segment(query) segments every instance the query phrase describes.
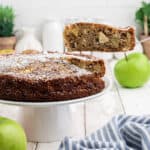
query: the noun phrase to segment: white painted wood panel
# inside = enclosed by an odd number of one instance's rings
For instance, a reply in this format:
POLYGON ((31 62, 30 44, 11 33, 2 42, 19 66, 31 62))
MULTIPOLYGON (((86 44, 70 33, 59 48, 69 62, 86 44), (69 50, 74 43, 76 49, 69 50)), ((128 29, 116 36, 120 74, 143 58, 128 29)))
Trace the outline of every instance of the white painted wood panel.
POLYGON ((117 0, 54 0, 56 1, 48 0, 43 0, 45 1, 39 0, 9 0, 1 0, 2 3, 11 5, 15 8, 17 17, 16 20, 16 24, 18 28, 18 26, 31 25, 36 25, 36 26, 43 22, 44 19, 47 19, 53 17, 58 17, 56 18, 62 17, 79 16, 96 17, 103 18, 107 20, 115 23, 119 25, 124 25, 135 24, 134 15, 136 10, 141 4, 141 0, 129 0, 125 1, 117 0))
POLYGON ((128 89, 120 87, 121 86, 117 84, 118 88, 118 91, 122 100, 126 114, 135 115, 141 115, 150 114, 150 99, 149 95, 150 91, 150 87, 147 85, 146 85, 143 87, 138 88, 134 89, 128 89))
POLYGON ((107 93, 108 94, 104 96, 100 99, 96 101, 92 102, 87 102, 86 105, 86 134, 88 135, 93 132, 100 128, 108 122, 112 117, 116 115, 123 114, 122 104, 121 103, 120 99, 119 99, 116 91, 115 88, 113 90, 107 93))
POLYGON ((60 144, 60 142, 55 142, 51 143, 40 143, 37 145, 37 149, 35 150, 57 150, 60 144))
POLYGON ((27 148, 27 150, 36 150, 36 143, 33 143, 29 142, 27 148))

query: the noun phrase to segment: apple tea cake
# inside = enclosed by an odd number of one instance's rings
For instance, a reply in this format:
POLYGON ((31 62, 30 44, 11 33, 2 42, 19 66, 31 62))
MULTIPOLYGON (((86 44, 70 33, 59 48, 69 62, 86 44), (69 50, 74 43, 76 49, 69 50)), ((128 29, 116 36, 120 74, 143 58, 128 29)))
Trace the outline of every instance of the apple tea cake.
POLYGON ((47 54, 29 54, 31 55, 23 54, 19 54, 4 56, 0 56, 0 99, 19 101, 45 102, 48 101, 58 101, 67 100, 89 96, 96 93, 101 91, 105 86, 105 82, 100 78, 103 77, 105 73, 105 68, 104 61, 100 59, 96 58, 92 56, 81 56, 69 54, 51 53, 47 54))
POLYGON ((108 25, 103 24, 87 23, 82 22, 80 23, 76 23, 67 25, 64 30, 64 39, 65 45, 68 51, 98 51, 111 52, 126 51, 131 50, 134 48, 135 44, 135 35, 133 27, 119 28, 108 25))

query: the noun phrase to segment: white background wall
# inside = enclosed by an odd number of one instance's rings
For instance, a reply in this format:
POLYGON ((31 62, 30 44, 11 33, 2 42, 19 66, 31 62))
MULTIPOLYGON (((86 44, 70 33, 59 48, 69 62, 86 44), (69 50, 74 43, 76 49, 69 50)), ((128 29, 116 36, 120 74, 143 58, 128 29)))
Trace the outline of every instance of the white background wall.
MULTIPOLYGON (((136 9, 140 6, 142 0, 0 0, 1 3, 6 4, 12 5, 15 8, 17 17, 16 18, 16 26, 18 27, 26 25, 39 25, 46 19, 54 17, 59 18, 63 17, 78 16, 97 17, 102 18, 106 20, 121 26, 135 25, 135 22, 134 17, 136 9)), ((150 0, 145 0, 148 1, 150 0)))

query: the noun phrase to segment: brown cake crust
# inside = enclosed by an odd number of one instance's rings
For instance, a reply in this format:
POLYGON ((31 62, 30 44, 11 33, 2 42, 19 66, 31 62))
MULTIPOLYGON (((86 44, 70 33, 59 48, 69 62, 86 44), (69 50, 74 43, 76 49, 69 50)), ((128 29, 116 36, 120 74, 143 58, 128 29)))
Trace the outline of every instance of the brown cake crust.
MULTIPOLYGON (((71 55, 65 57, 65 55, 59 58, 47 57, 50 55, 44 56, 37 54, 28 56, 21 54, 16 56, 10 56, 0 57, 0 63, 2 60, 4 64, 6 60, 6 63, 6 67, 0 67, 0 98, 2 99, 18 101, 42 102, 55 101, 71 100, 72 99, 79 98, 91 95, 101 91, 105 86, 105 82, 99 77, 104 75, 102 75, 101 71, 97 72, 93 70, 90 71, 84 68, 80 68, 80 67, 73 64, 68 61, 71 57, 71 55), (11 64, 9 69, 9 64, 13 59, 15 64, 11 64), (35 60, 31 57, 34 56, 35 60), (8 60, 12 60, 9 63, 8 60)), ((81 56, 77 59, 86 61, 86 57, 81 56)), ((93 58, 89 58, 88 61, 97 61, 93 58)), ((101 67, 104 68, 106 67, 101 67)))
POLYGON ((98 51, 111 52, 115 52, 124 51, 133 50, 135 45, 135 33, 133 27, 119 28, 108 25, 103 24, 87 23, 81 22, 79 23, 71 24, 66 26, 64 30, 64 39, 65 45, 68 51, 98 51))
POLYGON ((89 96, 98 92, 101 92, 104 87, 105 87, 105 83, 104 82, 100 77, 93 74, 94 75, 84 75, 80 77, 69 77, 62 79, 57 79, 49 81, 45 81, 41 80, 35 81, 28 79, 20 78, 7 75, 3 76, 0 76, 0 97, 1 99, 5 99, 17 101, 27 101, 38 102, 57 101, 68 100, 89 96))

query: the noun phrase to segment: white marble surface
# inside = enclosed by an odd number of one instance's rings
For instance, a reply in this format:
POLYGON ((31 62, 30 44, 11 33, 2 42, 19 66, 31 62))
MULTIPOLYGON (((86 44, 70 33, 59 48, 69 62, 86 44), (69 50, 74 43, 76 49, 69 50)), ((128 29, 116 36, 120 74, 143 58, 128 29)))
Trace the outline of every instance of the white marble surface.
MULTIPOLYGON (((141 115, 146 114, 150 114, 150 110, 149 108, 150 104, 149 95, 150 87, 150 83, 146 84, 144 87, 135 89, 126 89, 119 86, 114 79, 112 73, 113 68, 114 64, 114 61, 110 63, 108 67, 107 74, 113 81, 113 86, 111 90, 100 100, 99 100, 92 102, 86 102, 84 106, 84 134, 87 135, 99 128, 107 122, 109 121, 112 116, 125 113, 128 114, 141 115)), ((54 141, 56 142, 48 143, 28 143, 28 150, 57 150, 60 143, 60 141, 54 141)), ((0 105, 0 115, 7 116, 9 117, 12 116, 17 118, 20 115, 17 113, 18 109, 16 106, 15 108, 11 106, 0 105), (12 109, 12 114, 9 114, 8 110, 12 109)))

